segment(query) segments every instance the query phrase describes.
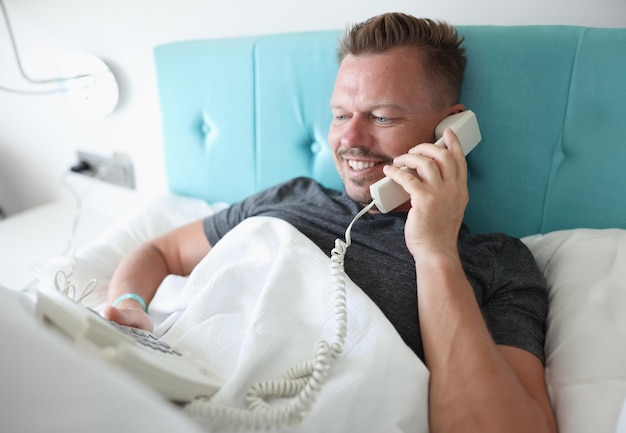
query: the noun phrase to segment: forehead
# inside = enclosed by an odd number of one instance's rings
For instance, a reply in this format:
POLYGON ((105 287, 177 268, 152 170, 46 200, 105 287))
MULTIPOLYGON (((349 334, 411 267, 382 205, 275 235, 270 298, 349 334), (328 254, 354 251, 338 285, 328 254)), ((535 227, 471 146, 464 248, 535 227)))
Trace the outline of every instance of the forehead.
POLYGON ((341 61, 335 84, 332 103, 339 103, 339 99, 348 98, 365 102, 410 103, 423 103, 430 100, 428 89, 424 82, 420 53, 412 48, 396 48, 384 53, 368 54, 356 56, 348 55, 341 61))

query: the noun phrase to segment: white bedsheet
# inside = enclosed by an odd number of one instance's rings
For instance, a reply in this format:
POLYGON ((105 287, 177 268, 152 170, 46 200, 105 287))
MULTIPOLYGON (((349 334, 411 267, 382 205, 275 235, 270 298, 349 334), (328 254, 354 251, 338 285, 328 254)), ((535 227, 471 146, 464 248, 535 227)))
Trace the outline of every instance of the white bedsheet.
MULTIPOLYGON (((257 217, 245 221, 221 240, 192 273, 179 298, 177 307, 187 306, 163 338, 179 346, 193 351, 215 371, 224 376, 225 384, 212 399, 212 403, 243 409, 245 393, 250 386, 258 381, 279 379, 290 367, 312 357, 316 341, 323 339, 334 342, 335 322, 330 259, 309 240, 285 221, 264 217, 257 217)), ((428 371, 410 349, 406 346, 390 323, 366 295, 348 279, 347 284, 348 331, 343 354, 338 358, 312 409, 300 424, 289 429, 294 432, 427 432, 427 403, 428 371)), ((206 417, 199 420, 209 431, 232 431, 233 424, 206 417)))
MULTIPOLYGON (((547 337, 547 378, 561 433, 615 433, 621 410, 619 433, 625 433, 626 359, 626 315, 620 314, 626 294, 625 258, 626 230, 609 229, 601 230, 575 229, 524 238, 550 285, 550 313, 547 337)), ((378 312, 371 304, 365 308, 362 294, 351 285, 349 309, 350 331, 347 344, 347 357, 340 360, 315 410, 301 428, 311 428, 321 418, 319 431, 333 423, 331 417, 324 419, 326 407, 334 402, 326 395, 341 385, 348 388, 341 390, 335 411, 346 411, 328 431, 351 431, 343 425, 357 418, 354 430, 385 412, 382 419, 389 423, 391 416, 398 418, 408 406, 425 425, 424 385, 406 368, 399 374, 389 370, 407 361, 388 351, 401 345, 394 330, 386 331, 388 339, 379 334, 389 327, 378 312), (368 383, 386 375, 389 384, 368 383), (348 374, 353 374, 356 384, 344 385, 348 374), (394 408, 394 404, 408 393, 415 401, 407 399, 394 408), (384 389, 382 396, 370 395, 377 387, 384 389), (413 385, 412 381, 417 382, 411 394, 404 387, 413 385), (361 325, 377 328, 363 332, 361 325), (371 409, 372 401, 383 406, 371 409), (374 365, 382 355, 384 364, 374 365), (363 315, 356 313, 360 307, 364 309, 363 315)), ((226 206, 176 196, 157 198, 138 212, 122 218, 118 224, 87 248, 78 253, 71 281, 78 287, 84 287, 92 277, 99 281, 96 290, 88 300, 88 305, 99 310, 104 304, 110 277, 120 260, 133 246, 175 227, 213 213, 226 206)), ((236 331, 230 339, 228 335, 209 335, 206 343, 200 343, 202 356, 212 355, 214 339, 224 347, 214 349, 224 356, 221 368, 228 385, 217 397, 237 407, 243 407, 244 368, 255 372, 249 380, 277 378, 262 370, 264 364, 283 359, 281 353, 260 353, 258 367, 255 363, 253 345, 266 328, 297 343, 286 352, 300 361, 312 355, 313 343, 318 337, 331 338, 333 320, 330 308, 313 303, 316 313, 306 311, 305 332, 292 325, 266 324, 260 329, 237 316, 212 318, 214 326, 218 321, 224 333, 231 327, 236 331), (290 353, 297 350, 298 356, 290 353)), ((158 332, 165 332, 190 303, 191 309, 167 336, 183 343, 199 342, 201 313, 200 296, 194 297, 189 285, 185 298, 177 298, 187 280, 180 277, 168 277, 150 306, 150 313, 159 325, 158 332), (184 331, 183 324, 189 327, 188 335, 184 331)), ((305 260, 306 266, 299 278, 313 280, 318 291, 330 297, 330 290, 322 279, 329 275, 327 265, 313 253, 296 253, 290 258, 288 248, 282 248, 283 260, 305 260)), ((253 299, 231 296, 225 288, 207 295, 207 302, 246 302, 247 308, 260 312, 266 295, 254 292, 253 299)), ((42 264, 40 278, 49 283, 58 269, 68 271, 67 258, 57 257, 42 264)), ((245 269, 245 261, 238 270, 244 280, 246 275, 259 276, 259 270, 253 267, 245 269)), ((252 245, 245 241, 227 253, 235 256, 238 249, 253 250, 252 245)), ((278 376, 291 364, 285 361, 275 368, 278 376)), ((369 430, 394 431, 374 422, 369 430)), ((292 307, 286 299, 276 305, 281 310, 292 307)), ((40 381, 49 373, 42 370, 38 377, 40 381)), ((244 305, 229 305, 234 312, 244 305)), ((7 331, 12 325, 5 314, 7 331)), ((218 360, 210 356, 211 362, 219 366, 218 360)), ((0 427, 8 419, 0 417, 0 427)), ((299 312, 304 301, 297 301, 299 312)), ((412 420, 394 429, 400 430, 412 420)), ((59 413, 60 419, 71 414, 59 413)), ((42 357, 41 364, 48 365, 42 357)))

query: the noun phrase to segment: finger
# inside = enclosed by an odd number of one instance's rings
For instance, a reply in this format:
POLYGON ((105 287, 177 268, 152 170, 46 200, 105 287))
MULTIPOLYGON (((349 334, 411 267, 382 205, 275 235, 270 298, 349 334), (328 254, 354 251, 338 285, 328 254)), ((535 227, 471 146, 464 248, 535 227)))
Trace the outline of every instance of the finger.
POLYGON ((443 178, 446 179, 450 177, 460 176, 462 178, 466 177, 467 166, 463 149, 461 144, 457 136, 452 129, 448 128, 444 132, 441 145, 430 144, 424 143, 413 148, 408 152, 411 154, 420 155, 431 158, 437 161, 443 178))
POLYGON ((148 315, 139 309, 124 308, 124 309, 107 306, 103 312, 104 317, 119 324, 146 330, 152 332, 153 325, 152 321, 148 315))
POLYGON ((445 142, 450 144, 446 144, 446 145, 456 160, 456 164, 457 176, 463 179, 465 179, 467 175, 467 163, 462 145, 459 140, 455 133, 449 128, 444 131, 443 137, 445 142))
POLYGON ((445 162, 446 159, 450 159, 450 156, 446 156, 442 149, 437 149, 433 153, 429 149, 423 153, 407 154, 399 156, 394 159, 394 164, 398 166, 405 166, 415 171, 419 179, 430 184, 438 184, 446 177, 445 172, 446 166, 450 164, 445 162))
POLYGON ((460 141, 457 136, 451 128, 447 128, 443 134, 443 140, 445 147, 449 150, 454 154, 460 154, 464 157, 463 149, 460 141))
POLYGON ((436 145, 433 143, 422 143, 417 145, 410 149, 407 153, 412 154, 422 154, 426 156, 431 156, 439 152, 442 147, 445 149, 445 147, 436 145))

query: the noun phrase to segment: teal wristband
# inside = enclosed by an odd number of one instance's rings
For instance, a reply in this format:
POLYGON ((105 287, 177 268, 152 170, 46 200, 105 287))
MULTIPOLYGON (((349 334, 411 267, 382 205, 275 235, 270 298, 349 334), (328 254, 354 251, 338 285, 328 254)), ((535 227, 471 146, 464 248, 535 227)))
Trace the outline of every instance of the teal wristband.
POLYGON ((146 311, 147 313, 147 307, 144 301, 139 295, 132 293, 127 293, 120 296, 114 301, 112 305, 113 307, 117 307, 118 304, 127 299, 132 299, 138 301, 141 305, 145 313, 146 311))

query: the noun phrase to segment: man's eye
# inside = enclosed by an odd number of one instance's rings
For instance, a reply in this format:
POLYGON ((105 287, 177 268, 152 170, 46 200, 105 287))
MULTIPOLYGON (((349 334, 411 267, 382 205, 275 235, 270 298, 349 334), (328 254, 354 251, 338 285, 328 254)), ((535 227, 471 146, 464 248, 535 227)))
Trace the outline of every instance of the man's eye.
POLYGON ((386 117, 382 116, 374 116, 375 120, 380 123, 385 123, 389 122, 390 119, 386 117))

